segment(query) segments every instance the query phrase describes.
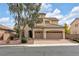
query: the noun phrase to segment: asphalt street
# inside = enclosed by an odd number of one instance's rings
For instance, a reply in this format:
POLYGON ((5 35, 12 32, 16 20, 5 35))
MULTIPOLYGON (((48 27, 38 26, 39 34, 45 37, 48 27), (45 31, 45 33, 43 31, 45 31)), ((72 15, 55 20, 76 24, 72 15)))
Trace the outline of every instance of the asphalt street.
POLYGON ((12 47, 14 46, 8 47, 10 46, 6 47, 0 47, 0 56, 79 56, 79 46, 52 46, 38 47, 32 47, 22 46, 18 46, 12 47))

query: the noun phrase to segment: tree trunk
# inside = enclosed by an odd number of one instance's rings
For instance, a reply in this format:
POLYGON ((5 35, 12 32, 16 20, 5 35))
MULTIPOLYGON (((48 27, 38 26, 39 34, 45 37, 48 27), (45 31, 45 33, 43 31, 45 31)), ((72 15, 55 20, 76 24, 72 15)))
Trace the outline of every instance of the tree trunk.
POLYGON ((22 31, 20 31, 19 35, 19 39, 22 40, 22 31))
POLYGON ((18 24, 19 36, 20 41, 22 37, 21 29, 20 22, 20 13, 18 11, 18 18, 17 22, 18 20, 18 24))

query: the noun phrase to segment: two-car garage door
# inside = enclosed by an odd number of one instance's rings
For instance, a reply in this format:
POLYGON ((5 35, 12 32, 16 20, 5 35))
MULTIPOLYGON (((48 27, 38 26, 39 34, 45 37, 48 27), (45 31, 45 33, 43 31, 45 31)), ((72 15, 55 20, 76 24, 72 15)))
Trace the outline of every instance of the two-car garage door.
MULTIPOLYGON (((63 39, 63 33, 60 31, 47 31, 46 34, 46 39, 63 39)), ((43 31, 35 31, 35 39, 43 39, 43 31)))
POLYGON ((46 39, 63 39, 63 33, 58 31, 54 32, 56 31, 49 32, 51 31, 47 31, 46 34, 46 39))

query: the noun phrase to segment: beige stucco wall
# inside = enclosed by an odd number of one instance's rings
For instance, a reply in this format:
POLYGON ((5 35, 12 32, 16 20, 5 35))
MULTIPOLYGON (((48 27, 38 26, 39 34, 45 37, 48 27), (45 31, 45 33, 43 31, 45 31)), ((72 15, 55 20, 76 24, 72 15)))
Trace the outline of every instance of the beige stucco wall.
POLYGON ((0 37, 2 37, 2 35, 3 35, 5 31, 4 30, 0 30, 0 37))
POLYGON ((71 25, 70 30, 71 28, 71 34, 79 34, 79 20, 75 20, 71 25), (75 28, 75 24, 78 24, 77 28, 76 26, 75 28))
POLYGON ((30 30, 32 29, 28 27, 28 26, 27 24, 24 30, 26 30, 24 32, 26 37, 28 37, 29 34, 28 33, 29 29, 30 30))
MULTIPOLYGON (((0 30, 0 39, 3 35, 3 40, 5 40, 5 41, 9 39, 7 38, 9 38, 11 34, 8 32, 4 30, 0 30)), ((1 38, 1 40, 2 40, 2 39, 1 38)))
POLYGON ((55 21, 51 20, 50 23, 51 24, 58 24, 58 21, 54 20, 55 21))
POLYGON ((5 41, 9 39, 10 35, 10 33, 6 32, 5 32, 3 37, 3 41, 4 39, 5 41))
MULTIPOLYGON (((45 23, 45 21, 49 21, 49 23, 50 24, 57 24, 58 26, 58 20, 53 20, 53 17, 51 20, 48 18, 43 18, 43 22, 38 24, 35 24, 35 26, 43 26, 47 24, 49 24, 47 23, 45 23)), ((41 19, 40 18, 40 20, 41 20, 41 19)))

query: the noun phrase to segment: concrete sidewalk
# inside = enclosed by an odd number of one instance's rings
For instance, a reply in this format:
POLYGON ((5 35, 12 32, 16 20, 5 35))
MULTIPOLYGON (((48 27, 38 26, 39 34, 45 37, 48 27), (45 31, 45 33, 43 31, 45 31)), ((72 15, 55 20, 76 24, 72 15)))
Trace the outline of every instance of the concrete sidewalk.
POLYGON ((8 45, 4 44, 6 45, 0 45, 0 47, 13 46, 21 46, 32 47, 36 47, 49 46, 72 46, 79 45, 79 43, 77 43, 70 41, 66 39, 62 39, 60 40, 36 40, 35 39, 34 44, 11 44, 13 45, 7 44, 8 45))
POLYGON ((19 46, 32 47, 38 47, 51 46, 79 46, 79 43, 69 43, 67 44, 23 44, 11 45, 0 45, 0 47, 4 47, 15 46, 19 46))
POLYGON ((47 40, 43 39, 36 39, 35 41, 34 39, 34 44, 68 44, 72 43, 70 44, 74 43, 76 43, 67 39, 45 39, 47 40))

